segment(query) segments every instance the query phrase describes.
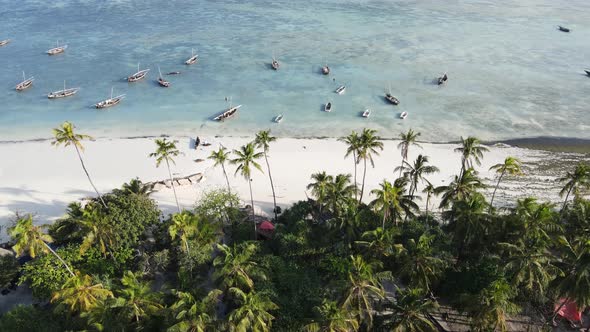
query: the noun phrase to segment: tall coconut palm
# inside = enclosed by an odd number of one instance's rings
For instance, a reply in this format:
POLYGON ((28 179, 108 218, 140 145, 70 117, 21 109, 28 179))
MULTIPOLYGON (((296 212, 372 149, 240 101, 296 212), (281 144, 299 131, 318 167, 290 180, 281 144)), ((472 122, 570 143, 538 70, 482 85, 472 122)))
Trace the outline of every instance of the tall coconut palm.
POLYGON ((383 150, 383 144, 380 137, 376 135, 377 131, 372 129, 368 129, 364 128, 360 136, 359 148, 357 156, 358 161, 363 160, 364 165, 363 168, 363 176, 362 183, 359 200, 359 205, 362 201, 363 195, 366 175, 367 165, 367 160, 369 160, 372 167, 374 168, 374 164, 373 155, 379 156, 379 150, 383 150))
POLYGON ((428 181, 426 181, 427 183, 425 187, 422 192, 426 194, 426 199, 425 214, 428 215, 429 208, 430 204, 431 197, 435 194, 435 190, 436 188, 428 181))
POLYGON ((351 174, 338 174, 333 180, 327 187, 326 200, 326 204, 329 209, 333 214, 338 215, 344 210, 344 207, 348 205, 353 196, 357 191, 354 185, 350 184, 351 174))
POLYGON ((168 329, 168 332, 203 332, 215 329, 213 325, 215 320, 216 306, 219 302, 219 298, 222 292, 220 290, 214 289, 207 294, 203 299, 196 299, 191 293, 179 291, 175 294, 178 299, 170 308, 175 314, 175 319, 176 323, 168 329))
POLYGON ((228 176, 225 167, 225 163, 229 161, 229 156, 230 154, 225 147, 222 146, 221 145, 217 151, 212 151, 208 159, 210 159, 214 161, 214 167, 219 166, 221 166, 226 180, 228 191, 228 193, 231 193, 231 189, 228 176))
POLYGON ((473 300, 473 304, 469 310, 472 316, 472 322, 477 331, 494 331, 498 330, 503 332, 507 331, 506 321, 510 315, 518 313, 520 309, 518 305, 513 302, 516 295, 515 291, 504 279, 500 279, 493 282, 479 293, 473 300))
POLYGON ((213 277, 219 284, 224 291, 234 288, 239 288, 245 291, 251 291, 254 287, 254 278, 265 279, 266 277, 263 271, 254 260, 254 256, 258 248, 256 244, 247 242, 231 247, 224 245, 217 245, 217 249, 220 251, 220 255, 215 258, 213 263, 215 270, 213 277))
POLYGON ((189 245, 189 241, 191 237, 196 231, 196 225, 198 217, 192 213, 188 211, 183 211, 182 213, 174 214, 171 219, 171 222, 168 228, 169 234, 172 240, 176 240, 177 235, 184 246, 185 253, 189 253, 190 250, 189 245))
POLYGON ((97 245, 101 253, 106 256, 107 252, 109 252, 114 260, 112 249, 116 238, 111 225, 108 224, 105 214, 97 208, 89 206, 83 212, 82 218, 78 219, 77 221, 85 235, 80 246, 80 253, 84 253, 92 246, 97 245))
POLYGON ((182 153, 177 149, 176 145, 177 141, 169 141, 165 138, 162 139, 155 139, 155 141, 157 148, 155 152, 149 154, 150 157, 156 158, 156 167, 159 167, 162 161, 165 161, 168 171, 175 199, 179 213, 181 212, 181 208, 179 204, 175 188, 174 182, 170 168, 170 163, 176 164, 174 158, 182 153))
POLYGON ((436 173, 440 171, 436 166, 428 165, 429 160, 428 156, 424 156, 420 154, 416 159, 413 164, 409 164, 408 162, 404 161, 404 166, 402 166, 402 169, 407 171, 410 181, 410 186, 409 195, 413 196, 417 189, 419 182, 429 182, 423 177, 426 175, 436 173))
POLYGON ((467 168, 473 168, 473 163, 474 161, 477 165, 481 165, 481 160, 483 157, 483 153, 490 150, 484 146, 482 146, 480 140, 475 137, 470 136, 465 139, 461 136, 461 147, 455 149, 455 152, 461 153, 462 157, 462 162, 461 175, 467 168))
POLYGON ((393 219, 393 223, 397 225, 398 218, 401 218, 402 215, 413 215, 412 211, 418 210, 416 203, 412 201, 411 196, 405 194, 405 187, 393 185, 388 180, 384 180, 380 185, 380 189, 375 189, 371 191, 371 194, 375 195, 376 197, 369 205, 373 207, 376 211, 380 211, 383 215, 382 224, 382 228, 385 229, 385 223, 391 216, 393 219))
POLYGON ((460 176, 455 176, 453 181, 449 185, 437 187, 434 192, 438 194, 442 193, 441 201, 439 208, 446 208, 453 202, 465 199, 477 192, 478 189, 486 188, 481 180, 477 176, 475 172, 472 168, 470 168, 462 172, 460 176))
POLYGON ((91 185, 97 194, 97 195, 100 200, 106 209, 107 207, 101 195, 94 184, 86 168, 83 160, 81 154, 84 150, 84 146, 82 145, 81 141, 86 139, 93 140, 92 136, 81 134, 77 134, 74 132, 75 126, 67 121, 62 124, 60 128, 54 128, 53 131, 54 139, 51 143, 52 145, 57 146, 63 145, 67 147, 68 146, 72 145, 75 149, 81 163, 81 165, 91 185))
POLYGON ((503 163, 496 164, 490 167, 490 171, 493 170, 499 175, 499 177, 491 198, 490 205, 490 212, 493 207, 493 203, 495 196, 497 190, 502 179, 506 174, 511 175, 522 175, 521 166, 521 162, 519 159, 509 156, 508 155, 503 163))
POLYGON ((366 324, 369 329, 372 327, 374 310, 373 306, 373 302, 384 297, 384 291, 382 286, 375 274, 379 264, 366 262, 361 256, 351 256, 351 269, 348 275, 348 286, 342 302, 342 307, 354 312, 358 317, 360 322, 366 324))
POLYGON ((465 247, 470 244, 480 241, 481 237, 486 233, 489 219, 486 213, 488 206, 483 195, 479 193, 474 193, 465 198, 455 201, 451 210, 443 213, 443 217, 450 219, 450 226, 452 230, 453 239, 458 246, 458 253, 459 259, 463 257, 465 247))
POLYGON ((315 181, 307 185, 307 189, 311 191, 312 195, 315 197, 319 207, 319 212, 321 213, 323 205, 325 201, 327 195, 328 189, 329 184, 333 181, 333 177, 331 175, 327 175, 325 171, 312 174, 311 179, 315 181))
POLYGON ((315 320, 311 323, 305 326, 305 331, 310 332, 351 332, 359 330, 359 323, 352 313, 345 309, 338 306, 336 302, 324 299, 320 306, 313 308, 319 313, 319 319, 315 320))
POLYGON ((399 235, 399 230, 395 228, 384 229, 379 227, 374 230, 364 232, 361 237, 361 241, 354 242, 359 246, 367 249, 366 257, 375 257, 382 259, 395 256, 401 253, 404 249, 401 244, 396 244, 395 241, 394 236, 399 235))
POLYGON ((573 172, 567 172, 565 176, 557 180, 561 182, 565 182, 564 186, 560 192, 560 196, 565 195, 562 211, 566 208, 568 199, 571 193, 574 192, 580 188, 590 188, 590 166, 582 162, 577 165, 573 172))
POLYGON ((559 236, 558 240, 561 256, 561 270, 565 273, 556 280, 557 287, 556 288, 559 297, 567 299, 575 302, 579 308, 584 308, 590 306, 590 242, 586 239, 582 241, 570 241, 563 236, 559 236))
POLYGON ((67 264, 47 243, 54 242, 50 235, 43 233, 42 226, 37 226, 33 225, 33 219, 31 214, 26 215, 28 216, 18 218, 13 226, 8 229, 8 233, 16 244, 12 248, 18 256, 26 253, 33 258, 39 253, 45 253, 49 252, 55 256, 64 266, 71 276, 75 278, 75 275, 67 264))
POLYGON ((531 197, 517 200, 516 206, 511 213, 515 217, 516 225, 518 226, 517 237, 523 239, 526 243, 533 244, 540 244, 549 245, 551 242, 552 235, 557 234, 561 229, 554 211, 554 205, 550 203, 537 203, 536 199, 531 197))
MULTIPOLYGON (((401 141, 397 146, 401 151, 402 162, 401 165, 403 168, 404 163, 407 159, 410 146, 422 147, 417 142, 418 137, 422 134, 419 132, 415 132, 411 129, 407 129, 409 130, 405 133, 400 133, 399 137, 401 141)), ((399 178, 402 176, 402 169, 400 168, 399 178)))
POLYGON ((244 332, 248 331, 267 332, 271 330, 272 322, 275 317, 269 312, 280 308, 266 296, 255 292, 254 291, 247 293, 238 288, 231 288, 230 291, 237 301, 238 305, 228 316, 229 326, 229 331, 234 332, 244 332))
POLYGON ((150 282, 141 281, 132 271, 127 271, 123 276, 121 280, 122 288, 117 291, 117 303, 125 314, 131 321, 138 322, 143 318, 151 315, 163 308, 160 299, 159 293, 152 291, 150 282))
MULTIPOLYGON (((233 152, 236 156, 236 158, 229 161, 233 164, 237 164, 238 166, 234 174, 234 175, 240 173, 248 183, 249 185, 251 199, 252 215, 254 215, 254 204, 252 190, 252 181, 251 177, 252 173, 252 167, 256 168, 261 172, 263 172, 261 166, 255 161, 262 157, 263 153, 255 151, 255 147, 253 143, 249 143, 241 147, 240 150, 233 150, 233 152)), ((254 223, 255 227, 254 229, 256 233, 256 224, 254 223)))
POLYGON ((266 163, 272 191, 273 195, 273 202, 274 206, 273 210, 275 217, 275 221, 277 218, 277 211, 276 198, 274 186, 269 163, 268 158, 268 152, 270 147, 270 143, 274 142, 277 138, 270 135, 270 130, 262 130, 264 131, 259 131, 256 135, 254 142, 258 148, 263 148, 263 153, 266 163))
POLYGON ((94 307, 101 301, 113 297, 113 293, 108 289, 104 287, 101 283, 95 283, 91 277, 87 275, 81 275, 76 271, 76 275, 68 279, 59 291, 56 291, 51 298, 51 302, 58 302, 69 307, 69 310, 73 313, 78 313, 90 311, 94 307))
POLYGON ((121 189, 116 189, 112 192, 125 194, 130 195, 136 195, 148 197, 153 191, 153 184, 145 184, 140 180, 138 178, 134 178, 128 183, 123 184, 121 189))
POLYGON ((357 199, 357 192, 358 188, 357 183, 357 166, 359 162, 358 156, 360 148, 360 141, 361 137, 356 131, 352 131, 348 136, 342 137, 338 140, 347 144, 347 150, 345 154, 344 158, 346 158, 352 154, 353 158, 354 170, 354 179, 355 195, 355 199, 357 199))
POLYGON ((445 265, 445 261, 433 254, 432 245, 435 236, 424 234, 419 237, 418 242, 411 238, 405 246, 404 253, 401 258, 400 275, 409 281, 410 286, 422 289, 430 293, 432 283, 439 279, 444 271, 445 265))
POLYGON ((394 314, 390 323, 387 324, 390 331, 397 332, 434 332, 438 330, 428 317, 431 311, 437 310, 438 304, 427 297, 427 292, 418 288, 412 288, 400 289, 398 288, 396 292, 396 300, 393 305, 393 310, 394 314))

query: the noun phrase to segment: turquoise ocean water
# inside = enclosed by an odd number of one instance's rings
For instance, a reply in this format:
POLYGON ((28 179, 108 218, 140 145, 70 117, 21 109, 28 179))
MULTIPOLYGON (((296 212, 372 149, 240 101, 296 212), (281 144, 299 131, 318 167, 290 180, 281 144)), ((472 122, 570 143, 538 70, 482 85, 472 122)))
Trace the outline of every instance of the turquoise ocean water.
POLYGON ((582 74, 590 65, 590 0, 381 0, 377 1, 321 0, 230 1, 92 0, 23 1, 0 0, 0 39, 11 38, 13 42, 0 49, 0 140, 49 138, 51 128, 68 119, 88 134, 114 137, 168 134, 213 135, 247 135, 265 127, 282 136, 338 136, 366 126, 377 128, 382 136, 391 137, 410 127, 421 131, 426 141, 447 141, 471 134, 487 140, 539 136, 590 137, 590 79, 582 74), (225 96, 243 106, 238 117, 221 124, 209 120, 226 107, 225 96), (91 105, 108 97, 112 86, 117 94, 128 94, 121 104, 105 111, 94 110, 91 105), (63 81, 82 88, 76 96, 60 100, 47 100, 46 93, 62 88, 63 81), (122 79, 135 71, 138 62, 151 70, 147 80, 131 85, 122 79), (165 72, 180 70, 182 75, 168 77, 173 86, 167 90, 156 85, 157 65, 165 72), (33 88, 18 94, 13 86, 21 80, 23 70, 36 79, 33 88), (50 57, 43 53, 59 40, 69 45, 65 54, 50 57), (397 107, 386 104, 382 96, 389 86, 402 103, 397 107), (200 56, 199 63, 189 67, 182 64, 194 48, 200 56), (439 87, 431 81, 446 70, 451 77, 447 85, 439 87), (278 73, 268 69, 273 52, 282 63, 278 73), (333 69, 329 78, 318 73, 324 62, 333 69), (332 100, 334 112, 322 112, 322 104, 332 100), (274 116, 283 112, 285 120, 278 125, 271 122, 274 116), (358 116, 367 107, 374 111, 368 120, 358 116), (333 92, 342 83, 348 88, 341 97, 333 92), (557 24, 572 28, 571 34, 557 31, 557 24), (402 110, 410 113, 406 120, 397 119, 402 110))

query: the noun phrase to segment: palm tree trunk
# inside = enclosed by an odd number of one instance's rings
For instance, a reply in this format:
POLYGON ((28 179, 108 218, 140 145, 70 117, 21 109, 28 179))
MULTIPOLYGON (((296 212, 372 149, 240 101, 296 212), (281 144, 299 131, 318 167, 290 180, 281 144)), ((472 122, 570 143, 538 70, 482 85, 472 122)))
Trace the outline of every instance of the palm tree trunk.
POLYGON ((498 189, 500 182, 505 173, 506 169, 504 169, 501 174, 499 178, 496 186, 493 192, 493 194, 490 203, 490 207, 489 212, 491 213, 493 207, 493 203, 497 189, 498 189))
MULTIPOLYGON (((254 216, 254 206, 252 189, 252 185, 251 184, 252 180, 250 177, 249 182, 249 187, 251 199, 251 203, 252 217, 255 217, 254 216)), ((256 239, 256 222, 253 218, 254 230, 254 239, 256 239)))
POLYGON ((228 193, 231 193, 231 190, 229 181, 228 176, 225 169, 223 162, 222 164, 221 164, 224 175, 226 180, 228 191, 228 193))
POLYGON ((178 201, 177 194, 175 188, 174 181, 170 170, 168 158, 164 159, 166 160, 167 167, 169 174, 174 195, 178 210, 178 213, 181 213, 181 209, 178 201))
POLYGON ((385 210, 383 214, 382 226, 382 230, 385 230, 385 223, 387 215, 387 213, 385 210))
POLYGON ((354 176, 355 194, 355 201, 358 197, 357 196, 358 191, 357 180, 357 161, 356 152, 353 152, 354 170, 354 176))
POLYGON ((428 215, 429 203, 431 195, 430 194, 430 193, 427 194, 426 206, 425 213, 427 217, 428 215))
POLYGON ((561 211, 564 211, 566 207, 568 199, 574 187, 574 185, 572 185, 568 191, 564 201, 563 207, 562 207, 561 211))
POLYGON ((270 169, 269 163, 268 161, 266 152, 264 152, 264 155, 267 166, 271 187, 273 195, 273 200, 274 206, 273 213, 274 211, 275 220, 276 222, 277 216, 277 212, 276 197, 273 182, 270 169))
POLYGON ((63 264, 72 277, 75 277, 75 275, 64 260, 46 243, 43 241, 42 241, 43 243, 50 252, 63 264))
POLYGON ((404 164, 405 158, 402 158, 402 162, 400 166, 400 169, 399 176, 397 177, 401 178, 402 176, 402 172, 404 164))
POLYGON ((104 207, 108 210, 108 208, 101 195, 94 184, 86 168, 82 158, 79 150, 77 146, 74 143, 74 146, 76 150, 78 156, 84 171, 91 185, 97 194, 104 207))
POLYGON ((358 203, 360 205, 362 201, 362 199, 364 192, 364 188, 366 173, 367 166, 366 162, 366 158, 364 158, 364 165, 363 176, 361 189, 360 196, 358 203))

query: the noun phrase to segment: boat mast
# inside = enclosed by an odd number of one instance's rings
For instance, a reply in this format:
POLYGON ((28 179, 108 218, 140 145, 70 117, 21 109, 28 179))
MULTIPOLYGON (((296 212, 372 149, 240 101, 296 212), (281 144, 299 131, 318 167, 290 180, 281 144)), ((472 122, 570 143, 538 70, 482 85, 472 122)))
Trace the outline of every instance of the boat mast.
POLYGON ((160 66, 158 66, 159 76, 160 79, 162 79, 162 74, 160 68, 160 66))
POLYGON ((111 90, 111 94, 110 98, 112 101, 113 95, 113 91, 114 87, 112 87, 111 90))
POLYGON ((25 73, 23 70, 23 81, 27 80, 26 79, 25 73))
POLYGON ((64 86, 63 91, 67 90, 66 89, 66 82, 64 79, 64 86))

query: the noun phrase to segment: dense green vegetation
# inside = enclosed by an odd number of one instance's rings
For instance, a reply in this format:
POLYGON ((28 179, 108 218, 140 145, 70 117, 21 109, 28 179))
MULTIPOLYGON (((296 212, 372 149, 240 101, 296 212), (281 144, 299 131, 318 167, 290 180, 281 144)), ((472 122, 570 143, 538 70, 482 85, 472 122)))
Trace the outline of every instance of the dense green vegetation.
MULTIPOLYGON (((20 282, 29 284, 36 298, 47 305, 39 307, 18 306, 0 318, 0 331, 53 331, 76 330, 103 331, 370 331, 435 331, 435 326, 429 315, 442 301, 469 315, 473 331, 506 330, 506 319, 530 307, 543 314, 549 325, 554 315, 553 304, 563 297, 577 302, 580 307, 590 306, 590 202, 581 196, 590 188, 590 168, 582 163, 562 177, 564 202, 557 205, 530 198, 516 200, 510 209, 492 205, 495 193, 486 198, 476 169, 487 149, 474 137, 464 138, 458 150, 463 165, 449 185, 434 188, 427 177, 438 170, 423 154, 414 161, 407 160, 408 150, 414 148, 419 133, 410 131, 401 135, 401 165, 391 170, 398 177, 384 180, 378 188, 365 188, 365 172, 383 147, 375 130, 365 130, 342 139, 349 147, 342 153, 353 157, 355 179, 359 163, 363 172, 360 187, 350 174, 314 173, 307 188, 312 197, 277 213, 274 237, 254 239, 251 211, 239 209, 239 198, 227 188, 209 192, 192 207, 169 216, 161 216, 147 186, 135 180, 84 205, 71 203, 65 216, 45 231, 28 216, 20 216, 9 230, 17 254, 27 254, 34 258, 23 266, 20 282), (430 206, 434 195, 441 197, 439 209, 430 206), (419 210, 419 193, 425 196, 426 208, 419 210), (363 195, 372 199, 368 205, 361 202, 363 195)), ((268 132, 259 133, 255 141, 234 152, 235 159, 222 147, 210 156, 226 172, 227 163, 238 165, 235 172, 249 181, 253 169, 263 170, 256 160, 265 157, 270 177, 267 154, 274 140, 268 132)), ((519 160, 510 157, 492 169, 498 172, 496 188, 504 178, 521 174, 519 160)), ((168 164, 177 151, 173 141, 158 140, 158 151, 152 155, 168 164)))

